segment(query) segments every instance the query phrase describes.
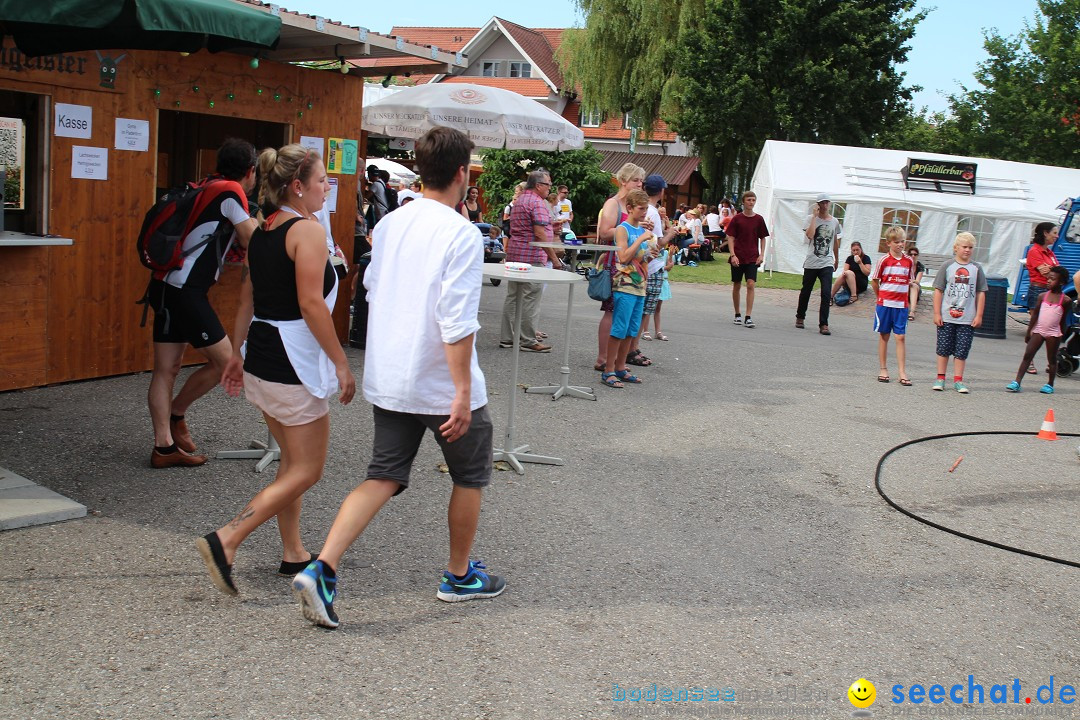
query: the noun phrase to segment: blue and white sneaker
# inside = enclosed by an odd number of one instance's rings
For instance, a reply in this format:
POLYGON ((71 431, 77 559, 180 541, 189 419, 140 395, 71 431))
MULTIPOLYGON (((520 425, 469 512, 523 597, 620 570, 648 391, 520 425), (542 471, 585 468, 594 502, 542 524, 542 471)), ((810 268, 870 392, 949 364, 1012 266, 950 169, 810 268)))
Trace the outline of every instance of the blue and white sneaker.
POLYGON ((478 561, 470 561, 468 573, 460 580, 446 569, 442 576, 437 598, 446 602, 458 602, 476 599, 489 598, 497 596, 505 590, 505 580, 501 577, 487 574, 485 565, 478 561))
POLYGON ((314 561, 294 577, 292 584, 295 596, 300 603, 303 615, 306 619, 319 626, 334 629, 339 626, 339 620, 333 608, 333 603, 336 597, 336 578, 326 578, 323 561, 314 561))

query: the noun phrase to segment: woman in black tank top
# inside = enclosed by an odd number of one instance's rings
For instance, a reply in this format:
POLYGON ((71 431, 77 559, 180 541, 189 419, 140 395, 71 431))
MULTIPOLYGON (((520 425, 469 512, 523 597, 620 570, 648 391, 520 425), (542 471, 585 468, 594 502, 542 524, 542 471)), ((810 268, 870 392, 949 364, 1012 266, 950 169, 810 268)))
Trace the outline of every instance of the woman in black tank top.
POLYGON ((325 230, 312 216, 323 207, 329 187, 320 155, 299 145, 287 145, 278 151, 266 149, 258 159, 263 183, 259 199, 279 208, 251 238, 242 276, 241 300, 233 336, 233 354, 221 378, 226 391, 235 398, 246 387, 248 399, 262 410, 267 424, 282 452, 277 478, 259 493, 228 524, 196 541, 214 584, 226 594, 238 594, 232 575, 233 558, 239 545, 255 528, 276 515, 284 549, 279 574, 297 575, 314 557, 304 549, 299 529, 302 494, 320 479, 326 456, 329 434, 328 395, 340 387, 340 401, 347 405, 355 393, 355 381, 337 336, 328 304, 336 298, 337 276, 330 265, 325 230), (241 358, 241 346, 247 341, 247 360, 241 358))
POLYGON ((478 202, 479 189, 474 186, 470 186, 467 191, 467 194, 461 208, 461 214, 467 218, 470 222, 476 223, 483 222, 481 209, 478 202))

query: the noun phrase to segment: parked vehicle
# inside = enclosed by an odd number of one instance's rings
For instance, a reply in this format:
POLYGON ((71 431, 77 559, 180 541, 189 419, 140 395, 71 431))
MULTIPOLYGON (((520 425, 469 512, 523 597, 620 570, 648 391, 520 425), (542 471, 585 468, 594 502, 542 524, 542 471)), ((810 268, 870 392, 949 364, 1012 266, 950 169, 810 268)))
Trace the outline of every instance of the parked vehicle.
MULTIPOLYGON (((1061 265, 1069 271, 1070 281, 1065 288, 1065 292, 1075 298, 1078 290, 1072 286, 1071 278, 1080 268, 1080 197, 1066 199, 1059 208, 1065 211, 1065 215, 1059 226, 1059 234, 1057 240, 1051 249, 1061 265)), ((1028 309, 1024 299, 1028 291, 1029 277, 1026 266, 1022 265, 1013 290, 1012 306, 1008 309, 1012 312, 1027 314, 1028 309)), ((1026 258, 1030 244, 1024 251, 1021 261, 1026 258)))

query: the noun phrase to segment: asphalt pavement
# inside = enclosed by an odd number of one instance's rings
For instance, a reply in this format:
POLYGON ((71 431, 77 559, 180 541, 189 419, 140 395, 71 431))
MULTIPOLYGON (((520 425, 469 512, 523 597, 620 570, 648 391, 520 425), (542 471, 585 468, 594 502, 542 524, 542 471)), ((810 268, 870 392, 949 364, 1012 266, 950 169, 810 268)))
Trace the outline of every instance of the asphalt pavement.
MULTIPOLYGON (((570 381, 595 387, 597 401, 518 394, 517 434, 537 452, 564 458, 564 466, 526 465, 526 476, 496 470, 485 504, 474 555, 508 580, 506 593, 492 600, 445 605, 434 598, 447 553, 445 508, 451 486, 435 442, 426 439, 414 465, 411 489, 390 502, 341 563, 338 631, 319 630, 304 621, 278 568, 280 545, 273 521, 253 534, 237 555, 238 598, 225 597, 212 586, 193 544, 195 538, 225 523, 273 476, 253 473, 254 460, 216 460, 194 469, 152 470, 146 373, 0 394, 0 465, 87 506, 87 518, 0 533, 0 718, 375 718, 850 717, 848 686, 861 677, 877 685, 874 715, 1079 715, 1063 686, 1080 686, 1079 569, 979 544, 914 521, 886 505, 873 486, 880 456, 904 441, 954 432, 1036 431, 1052 408, 1058 433, 1080 432, 1080 378, 1062 378, 1053 397, 1036 392, 1043 380, 1031 375, 1019 396, 1003 391, 1022 357, 1022 327, 1010 320, 1007 340, 976 339, 965 378, 972 393, 933 392, 934 330, 926 307, 907 335, 911 387, 901 387, 890 347, 891 384, 879 384, 871 300, 833 310, 829 338, 816 333, 816 298, 805 330, 795 329, 793 291, 759 291, 752 330, 732 324, 730 288, 677 284, 662 313, 667 342, 642 342, 654 365, 639 372, 643 385, 606 389, 593 369, 599 311, 580 287, 574 307, 570 381), (940 705, 909 691, 943 685, 940 705)), ((1047 442, 1025 435, 980 435, 919 442, 894 452, 882 466, 882 484, 895 502, 943 526, 1042 554, 1080 563, 1080 486, 1076 437, 1047 442)), ((333 405, 331 446, 324 479, 306 495, 301 529, 309 549, 317 551, 342 499, 362 477, 371 453, 371 409, 360 397, 350 406, 333 405)), ((193 406, 187 419, 201 450, 213 453, 266 437, 254 408, 216 390, 193 406)), ((505 286, 484 288, 478 348, 499 443, 505 429, 512 351, 496 347, 505 286)), ((553 354, 520 354, 522 386, 559 382, 567 289, 551 286, 544 295, 540 324, 555 347, 553 354)), ((348 350, 356 375, 362 373, 363 351, 348 350)))

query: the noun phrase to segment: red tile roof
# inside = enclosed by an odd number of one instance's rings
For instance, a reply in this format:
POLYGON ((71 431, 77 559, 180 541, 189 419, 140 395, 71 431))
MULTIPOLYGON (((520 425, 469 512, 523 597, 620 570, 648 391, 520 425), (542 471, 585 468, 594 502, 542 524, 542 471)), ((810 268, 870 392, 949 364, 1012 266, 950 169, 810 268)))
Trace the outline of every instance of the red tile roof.
POLYGON ((440 49, 455 52, 460 51, 476 34, 480 28, 470 27, 426 27, 394 26, 389 34, 394 37, 400 37, 411 43, 434 46, 440 49))
POLYGON ((496 87, 514 92, 530 98, 547 98, 549 94, 549 87, 542 78, 500 78, 465 76, 446 76, 442 82, 455 83, 468 83, 492 87, 496 87))
POLYGON ((562 74, 554 58, 554 51, 544 34, 500 18, 496 18, 503 26, 531 60, 558 89, 563 88, 564 80, 562 74))
POLYGON ((627 162, 632 162, 643 168, 647 174, 659 174, 671 185, 681 185, 687 181, 700 164, 700 158, 696 157, 662 155, 638 153, 618 152, 599 150, 604 159, 601 164, 601 169, 614 174, 627 162))

